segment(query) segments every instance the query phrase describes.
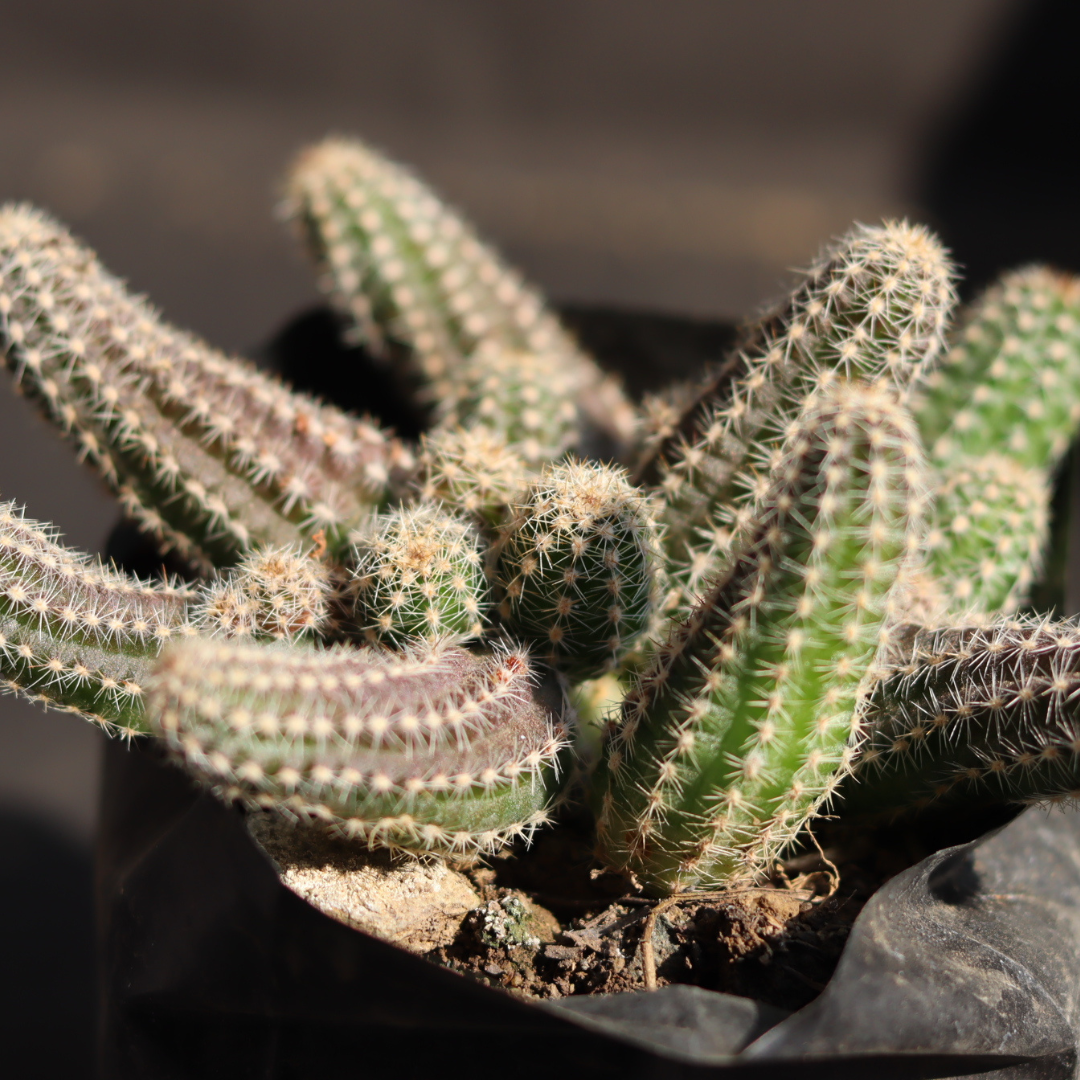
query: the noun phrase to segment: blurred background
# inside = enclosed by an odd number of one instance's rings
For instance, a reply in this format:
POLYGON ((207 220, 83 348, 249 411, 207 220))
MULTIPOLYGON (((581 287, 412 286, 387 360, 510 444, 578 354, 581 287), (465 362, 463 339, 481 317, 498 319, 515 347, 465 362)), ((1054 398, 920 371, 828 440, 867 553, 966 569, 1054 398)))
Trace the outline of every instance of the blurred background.
MULTIPOLYGON (((357 133, 417 168, 555 299, 708 317, 739 317, 781 292, 790 269, 807 263, 821 242, 853 221, 907 213, 938 225, 977 283, 1005 265, 1039 257, 1077 268, 1080 231, 1069 145, 1076 140, 1078 5, 1072 0, 567 0, 194 0, 148 3, 143 0, 0 0, 0 199, 30 199, 65 219, 99 251, 106 265, 152 297, 168 318, 231 350, 250 351, 317 298, 304 259, 274 216, 278 179, 299 147, 330 132, 357 133)), ((37 1076, 89 1069, 93 1020, 91 866, 100 742, 89 725, 6 698, 0 700, 0 909, 6 932, 0 963, 0 1038, 9 1049, 34 1045, 37 1076)), ((25 502, 31 515, 58 523, 74 545, 99 551, 117 515, 113 502, 5 382, 0 388, 0 496, 25 502)))

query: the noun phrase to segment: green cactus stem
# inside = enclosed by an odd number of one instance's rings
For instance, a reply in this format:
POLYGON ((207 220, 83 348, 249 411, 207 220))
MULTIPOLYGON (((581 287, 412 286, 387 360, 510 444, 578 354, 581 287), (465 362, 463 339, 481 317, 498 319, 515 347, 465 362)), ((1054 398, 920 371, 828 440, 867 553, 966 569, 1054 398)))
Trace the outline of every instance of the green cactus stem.
POLYGON ((191 614, 195 591, 177 583, 149 583, 128 577, 79 552, 59 544, 53 527, 26 518, 13 502, 0 503, 0 675, 3 687, 50 707, 76 713, 124 736, 145 730, 144 691, 157 655, 164 643, 198 633, 191 614))
POLYGON ((479 656, 454 647, 395 654, 379 649, 334 648, 320 651, 307 647, 196 640, 164 652, 152 683, 150 711, 156 729, 185 767, 224 799, 323 821, 344 835, 377 846, 462 856, 493 851, 546 822, 557 758, 565 742, 564 730, 533 698, 530 665, 520 650, 479 656))
POLYGON ((439 504, 421 503, 381 515, 356 543, 355 575, 357 600, 356 621, 371 640, 400 648, 426 640, 458 643, 480 636, 489 606, 489 591, 476 529, 468 522, 450 514, 439 504))
POLYGON ((942 475, 926 541, 926 568, 937 583, 940 596, 937 612, 925 613, 930 619, 976 617, 982 613, 1012 613, 1023 603, 1040 570, 1049 528, 1050 477, 1045 469, 1023 467, 1010 457, 992 453, 978 459, 964 459, 942 475))
POLYGON ((348 531, 388 498, 391 476, 412 466, 410 451, 372 425, 293 392, 245 363, 225 357, 197 339, 165 325, 146 301, 133 296, 54 220, 28 206, 9 205, 0 210, 0 340, 20 385, 79 446, 80 453, 96 466, 131 515, 156 537, 202 567, 232 565, 256 546, 295 547, 321 531, 333 553, 346 544, 348 531))
POLYGON ((1010 802, 1049 804, 1080 797, 1080 633, 1076 620, 1003 619, 992 625, 930 630, 915 628, 890 653, 890 667, 872 693, 866 715, 867 736, 852 773, 840 786, 838 808, 844 816, 873 815, 893 816, 932 806, 946 808, 1010 802))
POLYGON ((192 614, 203 634, 256 639, 298 640, 328 628, 331 585, 329 570, 315 558, 293 549, 265 549, 248 554, 231 572, 203 586, 199 603, 192 614))
POLYGON ((957 331, 956 342, 912 404, 932 462, 944 465, 962 455, 969 460, 992 452, 1007 453, 1022 466, 1043 468, 1062 456, 1080 422, 1080 281, 1037 265, 1006 274, 972 306, 957 331))
MULTIPOLYGON (((511 410, 520 418, 534 392, 540 392, 547 407, 556 405, 544 384, 530 378, 519 384, 506 368, 505 356, 529 357, 528 363, 546 368, 549 379, 564 386, 584 421, 622 448, 633 437, 634 411, 614 381, 604 375, 545 307, 539 295, 478 238, 469 224, 443 204, 431 190, 408 171, 359 141, 333 138, 304 151, 288 179, 284 210, 299 226, 322 271, 321 286, 352 322, 356 337, 376 354, 390 355, 393 344, 404 347, 423 396, 434 407, 446 402, 460 414, 491 374, 507 373, 496 394, 502 405, 523 389, 511 410)), ((564 433, 552 440, 561 450, 569 444, 564 433)))
POLYGON ((789 431, 771 465, 729 569, 699 602, 687 623, 679 623, 624 703, 622 718, 609 735, 598 783, 600 841, 610 862, 632 871, 654 894, 751 877, 787 845, 828 796, 849 762, 859 733, 858 693, 887 627, 888 599, 901 565, 916 544, 926 503, 921 447, 909 414, 884 387, 840 382, 814 396, 789 431))
POLYGON ((500 610, 505 627, 514 635, 533 644, 539 654, 575 680, 590 679, 613 667, 650 625, 657 610, 662 579, 658 532, 648 501, 626 479, 624 471, 608 466, 572 462, 551 467, 537 480, 499 542, 497 579, 505 594, 500 610))
POLYGON ((940 580, 952 616, 1008 613, 1021 605, 1039 572, 1048 537, 1048 510, 1054 471, 1080 426, 1080 281, 1038 265, 1006 274, 970 307, 955 336, 955 342, 939 369, 931 373, 912 404, 943 493, 932 520, 933 544, 927 568, 940 580))
POLYGON ((635 470, 639 482, 658 483, 664 495, 665 546, 680 590, 676 595, 680 607, 687 611, 704 585, 726 567, 731 551, 731 534, 753 499, 761 475, 748 466, 752 456, 763 458, 778 447, 809 396, 842 378, 885 379, 901 394, 924 372, 941 350, 947 318, 954 302, 953 269, 937 239, 927 229, 898 221, 875 227, 859 226, 824 250, 784 309, 747 332, 742 348, 683 405, 682 419, 662 418, 651 451, 635 470))

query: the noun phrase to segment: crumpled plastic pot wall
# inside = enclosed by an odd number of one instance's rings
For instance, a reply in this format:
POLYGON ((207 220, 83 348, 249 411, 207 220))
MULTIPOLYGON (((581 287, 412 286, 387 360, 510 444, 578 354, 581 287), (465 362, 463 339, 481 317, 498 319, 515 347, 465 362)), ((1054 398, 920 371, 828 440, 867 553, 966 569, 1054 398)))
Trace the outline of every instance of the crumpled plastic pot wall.
POLYGON ((438 1070, 503 1069, 520 1080, 560 1073, 593 1078, 672 1077, 949 1077, 989 1071, 993 1077, 1067 1078, 1075 1075, 1080 1031, 1080 814, 1030 810, 990 838, 939 852, 891 880, 863 909, 831 983, 816 1001, 791 1016, 757 1003, 692 987, 540 1004, 515 999, 333 921, 287 890, 250 839, 239 815, 196 790, 146 743, 109 746, 99 862, 104 1016, 103 1075, 118 1078, 315 1077, 349 1076, 428 1076, 438 1070))

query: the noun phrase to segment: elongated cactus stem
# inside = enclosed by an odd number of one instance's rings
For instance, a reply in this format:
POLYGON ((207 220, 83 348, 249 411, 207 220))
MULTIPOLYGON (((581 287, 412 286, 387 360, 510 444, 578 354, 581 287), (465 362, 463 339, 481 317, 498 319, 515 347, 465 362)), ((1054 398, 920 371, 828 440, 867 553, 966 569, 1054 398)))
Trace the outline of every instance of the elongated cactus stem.
POLYGON ((1080 798, 1080 631, 1075 620, 1005 619, 990 626, 914 631, 901 649, 891 649, 890 668, 870 699, 866 717, 868 735, 851 776, 841 785, 838 809, 845 815, 899 815, 932 806, 947 808, 1011 802, 1050 804, 1080 798))
POLYGON ((1080 282, 1038 266, 1008 273, 973 304, 957 331, 954 343, 939 370, 932 372, 912 404, 929 450, 931 467, 939 477, 939 506, 932 519, 932 542, 928 568, 940 583, 947 607, 953 616, 983 617, 1016 610, 1025 600, 1030 586, 1039 574, 1049 531, 1049 505, 1053 474, 1064 451, 1080 429, 1080 282))
POLYGON ((842 383, 822 393, 791 426, 729 570, 702 599, 688 622, 679 625, 625 702, 622 719, 609 736, 598 785, 600 838, 607 857, 617 866, 629 868, 655 893, 751 877, 783 849, 828 796, 846 769, 859 737, 858 691, 887 627, 888 597, 902 562, 915 544, 926 501, 920 446, 910 417, 884 389, 842 383))
POLYGON ((659 483, 665 495, 666 547, 682 591, 677 598, 684 611, 711 578, 723 571, 732 550, 732 531, 756 495, 761 473, 750 465, 777 450, 808 397, 849 376, 872 382, 883 378, 900 394, 922 375, 941 350, 946 321, 954 301, 953 270, 937 239, 926 228, 890 221, 879 227, 859 226, 824 251, 784 309, 750 330, 740 351, 687 403, 680 423, 667 422, 668 436, 655 441, 651 454, 637 466, 638 480, 659 483))
POLYGON ((451 648, 394 654, 381 650, 334 649, 318 651, 302 646, 244 644, 194 641, 164 653, 153 681, 151 715, 159 732, 186 768, 224 798, 326 822, 342 834, 377 846, 459 855, 493 851, 546 822, 558 756, 566 740, 561 727, 533 700, 530 667, 524 654, 515 650, 482 657, 451 648))
POLYGON ((378 354, 388 355, 394 342, 405 347, 424 396, 435 407, 447 402, 456 417, 475 417, 488 393, 487 378, 495 377, 497 398, 513 402, 498 430, 526 428, 526 445, 552 443, 562 449, 569 444, 555 412, 539 425, 521 424, 531 403, 518 390, 539 391, 547 410, 557 405, 548 390, 552 381, 566 387, 571 404, 587 423, 621 447, 633 436, 634 412, 615 384, 582 352, 532 289, 474 234, 473 228, 408 171, 357 140, 332 138, 303 152, 288 180, 284 212, 298 223, 322 270, 322 287, 353 322, 356 336, 378 354), (548 387, 531 376, 517 383, 512 367, 515 362, 547 368, 548 387))
POLYGON ((373 426, 291 391, 249 365, 216 352, 196 338, 166 325, 146 301, 133 296, 57 223, 32 207, 9 205, 0 210, 0 342, 23 390, 35 398, 119 495, 126 510, 157 538, 204 567, 232 565, 253 547, 303 545, 321 531, 333 552, 345 545, 349 530, 388 498, 391 477, 413 465, 409 451, 373 426))
POLYGON ((54 528, 27 518, 12 502, 0 503, 0 670, 5 688, 52 707, 79 714, 114 732, 129 734, 145 730, 144 693, 155 658, 164 643, 197 634, 190 613, 195 591, 179 584, 143 582, 118 573, 90 557, 59 544, 54 528))

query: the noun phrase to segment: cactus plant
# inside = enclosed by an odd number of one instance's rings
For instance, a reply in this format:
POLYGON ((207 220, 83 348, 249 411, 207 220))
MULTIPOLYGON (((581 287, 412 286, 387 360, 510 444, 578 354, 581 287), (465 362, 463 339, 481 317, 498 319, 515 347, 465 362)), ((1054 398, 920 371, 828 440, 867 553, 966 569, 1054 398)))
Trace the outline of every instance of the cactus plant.
POLYGON ((832 789, 835 773, 847 763, 859 737, 857 694, 886 628, 887 599, 903 559, 917 540, 925 499, 921 451, 912 420, 885 389, 854 382, 826 389, 809 401, 789 431, 752 511, 752 528, 737 543, 729 572, 719 577, 685 624, 679 625, 625 702, 623 721, 609 741, 598 826, 612 858, 657 892, 752 875, 785 847, 832 789))
POLYGON ((54 532, 7 504, 0 513, 0 668, 7 687, 126 733, 153 732, 192 774, 224 798, 318 820, 367 844, 458 857, 493 851, 550 820, 567 778, 592 785, 603 856, 657 894, 748 878, 786 849, 837 791, 853 810, 893 811, 930 799, 1059 798, 1074 790, 1076 626, 1015 618, 1044 549, 1051 472, 1080 421, 1077 285, 1040 268, 1012 274, 970 309, 937 373, 953 300, 953 268, 931 232, 899 221, 857 228, 828 246, 778 312, 749 326, 733 354, 705 381, 636 411, 523 282, 412 174, 359 143, 332 139, 303 155, 289 179, 286 207, 317 257, 325 288, 359 337, 428 407, 433 424, 418 446, 300 393, 166 324, 49 216, 23 205, 0 209, 0 341, 18 383, 72 439, 146 531, 185 557, 191 582, 141 582, 61 546, 54 532), (614 714, 571 737, 566 701, 614 714), (638 445, 632 477, 619 464, 638 445))
POLYGON ((951 267, 938 241, 925 229, 891 221, 880 227, 858 227, 822 252, 785 308, 750 329, 732 359, 693 393, 682 395, 682 417, 666 419, 667 437, 655 439, 635 470, 639 481, 657 483, 664 493, 665 542, 680 590, 675 596, 687 612, 703 584, 723 571, 733 549, 732 531, 742 527, 761 476, 754 463, 769 450, 776 450, 809 396, 841 377, 887 380, 899 390, 905 389, 929 367, 939 353, 954 296, 951 267))

